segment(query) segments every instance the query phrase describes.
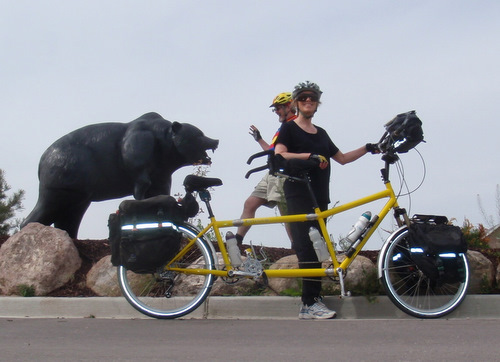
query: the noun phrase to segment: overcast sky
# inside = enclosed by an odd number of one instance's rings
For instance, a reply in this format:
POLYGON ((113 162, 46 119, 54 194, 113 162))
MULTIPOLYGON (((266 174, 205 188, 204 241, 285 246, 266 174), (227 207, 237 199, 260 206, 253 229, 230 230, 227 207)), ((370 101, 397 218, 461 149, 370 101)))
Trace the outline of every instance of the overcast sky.
MULTIPOLYGON (((147 112, 156 111, 166 119, 195 124, 208 136, 220 140, 220 147, 213 155, 209 176, 222 178, 224 185, 213 192, 214 209, 220 220, 240 217, 244 201, 262 175, 254 175, 245 181, 247 157, 260 149, 248 132, 249 125, 255 124, 268 142, 278 126, 277 118, 268 108, 275 94, 291 90, 299 81, 310 80, 318 83, 324 92, 321 106, 313 122, 327 130, 336 145, 344 152, 378 140, 384 131, 383 125, 399 113, 415 109, 423 122, 426 143, 417 147, 425 162, 426 175, 423 185, 408 198, 403 196, 399 202, 411 213, 430 213, 447 215, 461 225, 466 217, 475 224, 486 222, 478 205, 479 194, 486 213, 499 222, 495 199, 497 186, 500 182, 498 108, 500 92, 499 66, 500 62, 500 1, 451 1, 375 1, 210 1, 53 1, 0 0, 0 38, 2 53, 0 70, 1 156, 0 166, 13 190, 25 189, 24 210, 17 217, 26 217, 35 205, 38 195, 37 166, 43 151, 60 137, 85 125, 109 121, 128 122, 147 112)), ((343 203, 382 189, 379 170, 383 166, 379 156, 369 155, 346 167, 334 163, 331 190, 331 201, 343 203)), ((118 207, 119 199, 91 205, 80 228, 79 239, 107 238, 107 216, 118 207)), ((273 227, 254 227, 247 236, 253 243, 275 246, 289 246, 283 227, 278 225, 273 227)), ((409 189, 417 188, 424 175, 423 164, 416 151, 401 156, 409 189)), ((329 225, 334 238, 347 232, 364 208, 334 219, 329 225)), ((187 167, 174 174, 173 193, 182 192, 182 180, 193 168, 187 167)), ((368 246, 378 249, 386 235, 382 230, 368 246)), ((259 209, 258 216, 274 215, 274 211, 259 209)), ((399 188, 399 177, 393 172, 394 187, 399 188)))

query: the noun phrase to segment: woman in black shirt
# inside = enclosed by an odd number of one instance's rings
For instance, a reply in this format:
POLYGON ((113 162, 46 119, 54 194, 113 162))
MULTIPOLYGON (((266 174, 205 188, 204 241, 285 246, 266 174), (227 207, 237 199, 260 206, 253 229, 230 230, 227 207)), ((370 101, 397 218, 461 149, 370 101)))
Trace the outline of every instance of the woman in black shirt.
MULTIPOLYGON (((331 158, 342 165, 356 160, 368 152, 376 153, 376 147, 371 143, 344 154, 334 144, 324 129, 313 124, 312 120, 317 110, 322 92, 316 84, 306 81, 297 85, 292 95, 298 112, 298 118, 282 125, 275 147, 275 154, 280 154, 283 158, 314 159, 318 161, 318 167, 309 172, 312 188, 321 210, 327 210, 329 201, 330 165, 328 161, 331 158)), ((321 278, 303 278, 302 305, 299 314, 299 319, 327 319, 336 317, 336 312, 328 309, 321 301, 321 278)), ((318 227, 318 222, 311 222, 290 223, 293 240, 293 247, 297 255, 300 268, 320 268, 321 266, 308 235, 310 226, 318 227)), ((296 214, 311 213, 313 209, 313 204, 307 191, 307 186, 303 183, 286 180, 284 186, 288 214, 296 214)))

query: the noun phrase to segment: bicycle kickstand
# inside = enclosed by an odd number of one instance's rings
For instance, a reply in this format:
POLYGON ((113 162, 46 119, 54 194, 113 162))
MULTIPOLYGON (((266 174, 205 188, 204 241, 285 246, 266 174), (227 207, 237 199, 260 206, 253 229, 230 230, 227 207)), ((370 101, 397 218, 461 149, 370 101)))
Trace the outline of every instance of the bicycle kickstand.
POLYGON ((337 272, 339 277, 341 291, 340 294, 340 298, 349 297, 351 296, 351 292, 349 291, 346 292, 345 290, 344 279, 344 272, 342 268, 337 268, 337 272))

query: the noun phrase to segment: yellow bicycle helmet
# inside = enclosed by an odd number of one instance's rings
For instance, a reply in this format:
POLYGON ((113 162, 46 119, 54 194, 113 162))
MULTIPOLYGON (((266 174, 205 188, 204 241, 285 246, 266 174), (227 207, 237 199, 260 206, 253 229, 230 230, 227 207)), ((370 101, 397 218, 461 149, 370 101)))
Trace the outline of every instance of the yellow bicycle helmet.
POLYGON ((273 101, 270 107, 273 107, 277 105, 283 105, 291 102, 292 100, 292 94, 289 92, 285 92, 278 94, 273 100, 273 101))

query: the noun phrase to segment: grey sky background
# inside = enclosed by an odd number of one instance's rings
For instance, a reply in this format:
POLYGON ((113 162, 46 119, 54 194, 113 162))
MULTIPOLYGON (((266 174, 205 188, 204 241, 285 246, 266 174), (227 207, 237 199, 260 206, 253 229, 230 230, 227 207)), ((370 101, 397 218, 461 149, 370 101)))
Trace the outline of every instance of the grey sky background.
MULTIPOLYGON (((430 213, 447 215, 461 225, 466 217, 475 224, 487 222, 477 206, 479 194, 486 213, 499 223, 495 197, 500 178, 497 110, 500 92, 499 66, 500 62, 500 1, 367 1, 133 1, 49 1, 0 0, 0 39, 2 52, 0 72, 0 107, 2 114, 1 168, 13 190, 25 189, 24 209, 17 217, 26 217, 35 204, 38 194, 37 170, 39 158, 47 147, 60 137, 85 125, 109 121, 128 122, 147 112, 156 111, 166 119, 194 124, 220 143, 208 175, 221 178, 225 185, 213 191, 213 207, 219 219, 234 219, 240 216, 244 201, 261 177, 258 173, 245 180, 247 157, 260 149, 247 130, 254 123, 268 142, 278 127, 277 117, 268 108, 274 96, 305 80, 317 82, 325 93, 314 123, 326 129, 337 146, 344 152, 378 140, 384 131, 383 125, 399 113, 415 109, 423 122, 426 143, 417 146, 425 162, 426 172, 424 184, 408 198, 403 196, 399 203, 411 213, 430 213)), ((341 166, 334 162, 331 189, 332 203, 343 203, 383 189, 378 170, 383 166, 379 156, 368 155, 353 164, 341 166)), ((117 208, 120 200, 92 204, 80 228, 79 239, 107 238, 107 216, 117 208)), ((272 246, 289 246, 282 225, 251 228, 246 241, 272 246)), ((414 150, 402 156, 406 180, 411 191, 418 186, 424 174, 423 162, 414 150)), ((329 226, 334 238, 345 235, 366 206, 331 221, 329 226)), ((187 167, 174 174, 173 193, 182 192, 182 179, 194 169, 187 167)), ((369 244, 370 249, 378 249, 387 235, 382 229, 369 244)), ((274 215, 274 211, 259 209, 258 216, 274 215)), ((400 178, 393 171, 392 182, 399 189, 400 178)), ((392 222, 386 221, 383 229, 392 230, 392 222)), ((369 206, 374 213, 380 206, 369 206)))

